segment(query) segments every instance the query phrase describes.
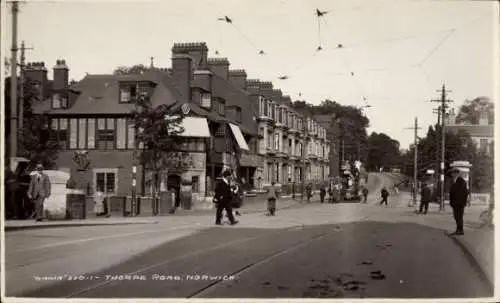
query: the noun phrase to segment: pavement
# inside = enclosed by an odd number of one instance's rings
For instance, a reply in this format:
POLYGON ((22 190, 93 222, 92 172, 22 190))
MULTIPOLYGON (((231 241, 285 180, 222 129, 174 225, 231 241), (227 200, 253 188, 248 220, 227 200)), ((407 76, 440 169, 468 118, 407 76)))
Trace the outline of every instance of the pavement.
MULTIPOLYGON (((472 264, 488 282, 490 288, 494 289, 495 282, 494 277, 495 270, 494 257, 494 227, 485 225, 480 219, 481 212, 488 210, 488 205, 486 205, 472 201, 471 205, 466 208, 464 214, 464 223, 465 235, 461 236, 449 236, 462 250, 472 264)), ((447 226, 450 233, 454 231, 456 226, 454 222, 452 208, 446 203, 444 211, 439 211, 439 204, 431 204, 427 215, 415 215, 415 217, 429 225, 438 226, 447 226)), ((401 192, 398 204, 392 206, 401 209, 408 208, 407 215, 409 215, 415 212, 418 208, 418 204, 411 207, 407 207, 411 199, 411 194, 407 192, 401 192)))
MULTIPOLYGON (((448 212, 439 213, 433 205, 429 214, 425 216, 417 215, 407 206, 408 198, 405 194, 390 197, 390 207, 380 207, 377 188, 367 203, 309 204, 280 200, 281 208, 276 217, 263 216, 264 210, 258 206, 248 206, 238 225, 214 227, 213 213, 159 217, 155 218, 157 224, 91 226, 18 230, 5 234, 6 295, 22 297, 71 298, 212 298, 216 297, 281 298, 462 298, 492 297, 491 288, 455 241, 444 233, 454 228, 453 218, 448 212)), ((476 231, 471 210, 466 212, 466 237, 476 231)), ((383 183, 391 182, 386 177, 383 183)))

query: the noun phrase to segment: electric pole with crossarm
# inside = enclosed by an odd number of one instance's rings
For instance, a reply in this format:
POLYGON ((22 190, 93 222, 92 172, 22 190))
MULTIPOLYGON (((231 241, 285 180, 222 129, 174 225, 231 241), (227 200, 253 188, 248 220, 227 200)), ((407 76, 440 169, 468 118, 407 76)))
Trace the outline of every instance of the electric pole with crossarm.
POLYGON ((405 129, 409 129, 414 130, 414 170, 413 174, 414 176, 412 196, 412 202, 407 206, 415 206, 417 199, 417 188, 418 180, 417 182, 418 164, 418 130, 421 129, 418 125, 418 119, 419 118, 415 117, 415 122, 414 127, 408 128, 405 129))
POLYGON ((445 117, 446 113, 447 103, 453 102, 452 100, 448 100, 446 95, 448 91, 445 88, 445 84, 443 84, 442 89, 437 91, 441 93, 441 98, 437 100, 431 100, 431 102, 437 102, 441 103, 440 107, 441 113, 441 159, 440 167, 441 169, 440 182, 440 192, 441 190, 440 197, 441 197, 440 204, 440 211, 444 211, 444 186, 445 164, 445 137, 446 131, 445 126, 446 128, 445 117))

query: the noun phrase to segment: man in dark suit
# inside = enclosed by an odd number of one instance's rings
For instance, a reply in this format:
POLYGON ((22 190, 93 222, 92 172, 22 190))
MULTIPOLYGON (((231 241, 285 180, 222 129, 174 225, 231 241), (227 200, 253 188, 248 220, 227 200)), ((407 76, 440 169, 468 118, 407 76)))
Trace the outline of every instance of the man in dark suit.
POLYGON ((43 221, 43 204, 46 198, 50 197, 51 191, 51 185, 49 177, 43 173, 43 167, 40 163, 36 167, 36 172, 32 175, 27 194, 28 198, 33 200, 35 207, 36 217, 36 221, 43 221))
POLYGON ((426 183, 425 182, 422 184, 421 193, 421 201, 418 213, 421 214, 427 214, 429 206, 429 204, 432 198, 432 192, 430 186, 426 183))
POLYGON ((235 219, 233 215, 232 206, 232 196, 233 194, 229 182, 229 178, 232 174, 228 171, 224 171, 222 180, 216 185, 215 192, 214 201, 216 204, 217 211, 216 212, 216 225, 221 225, 222 215, 223 210, 225 209, 232 226, 238 223, 235 219))
POLYGON ((451 171, 453 182, 450 189, 450 206, 452 207, 453 211, 454 218, 457 226, 456 231, 451 235, 464 235, 463 226, 463 218, 465 206, 467 205, 468 192, 467 183, 462 177, 458 168, 453 168, 451 171))

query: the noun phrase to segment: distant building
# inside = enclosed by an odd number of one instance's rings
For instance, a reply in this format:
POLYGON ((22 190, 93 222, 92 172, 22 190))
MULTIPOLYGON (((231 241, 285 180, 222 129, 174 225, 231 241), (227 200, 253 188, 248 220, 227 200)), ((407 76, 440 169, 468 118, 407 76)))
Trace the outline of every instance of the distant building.
POLYGON ((459 124, 456 123, 456 115, 454 109, 453 109, 447 116, 445 120, 446 128, 448 131, 456 133, 462 130, 468 133, 478 149, 483 152, 489 155, 493 155, 494 137, 494 124, 489 122, 488 114, 486 111, 482 111, 477 119, 477 124, 467 124, 463 123, 459 124))
POLYGON ((326 128, 327 138, 330 142, 329 155, 329 169, 331 177, 339 175, 340 167, 340 152, 339 148, 340 144, 340 130, 337 124, 332 123, 335 117, 334 115, 314 115, 314 117, 322 127, 326 128))

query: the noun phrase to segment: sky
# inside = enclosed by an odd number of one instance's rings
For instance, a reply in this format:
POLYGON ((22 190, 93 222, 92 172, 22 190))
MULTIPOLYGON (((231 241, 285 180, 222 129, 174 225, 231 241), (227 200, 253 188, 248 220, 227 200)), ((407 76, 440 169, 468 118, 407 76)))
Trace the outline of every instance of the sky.
MULTIPOLYGON (((419 118, 419 135, 424 137, 428 127, 438 119, 431 111, 438 105, 430 100, 439 98, 438 90, 445 84, 454 107, 458 107, 467 99, 485 95, 495 102, 494 69, 494 53, 497 54, 494 26, 498 25, 496 1, 358 0, 171 0, 167 1, 25 1, 20 8, 18 42, 24 40, 27 46, 35 49, 26 51, 27 61, 44 61, 50 72, 57 59, 65 59, 70 69, 70 78, 80 80, 87 74, 110 74, 116 66, 140 64, 149 65, 152 56, 156 67, 171 67, 171 48, 175 42, 207 42, 210 57, 228 57, 232 69, 246 69, 249 78, 270 81, 294 100, 304 100, 312 104, 318 104, 325 99, 334 100, 344 105, 372 106, 363 110, 370 120, 369 132, 384 133, 399 141, 402 148, 408 148, 414 138, 412 129, 415 117, 419 118), (232 25, 217 19, 228 15, 232 20, 232 25), (315 13, 316 9, 329 12, 318 19, 315 13), (258 55, 259 50, 264 50, 265 55, 258 55), (278 78, 285 75, 289 78, 284 80, 278 78), (319 45, 324 50, 316 51, 319 45)), ((11 37, 11 15, 3 9, 2 40, 2 54, 10 57, 11 37)))

